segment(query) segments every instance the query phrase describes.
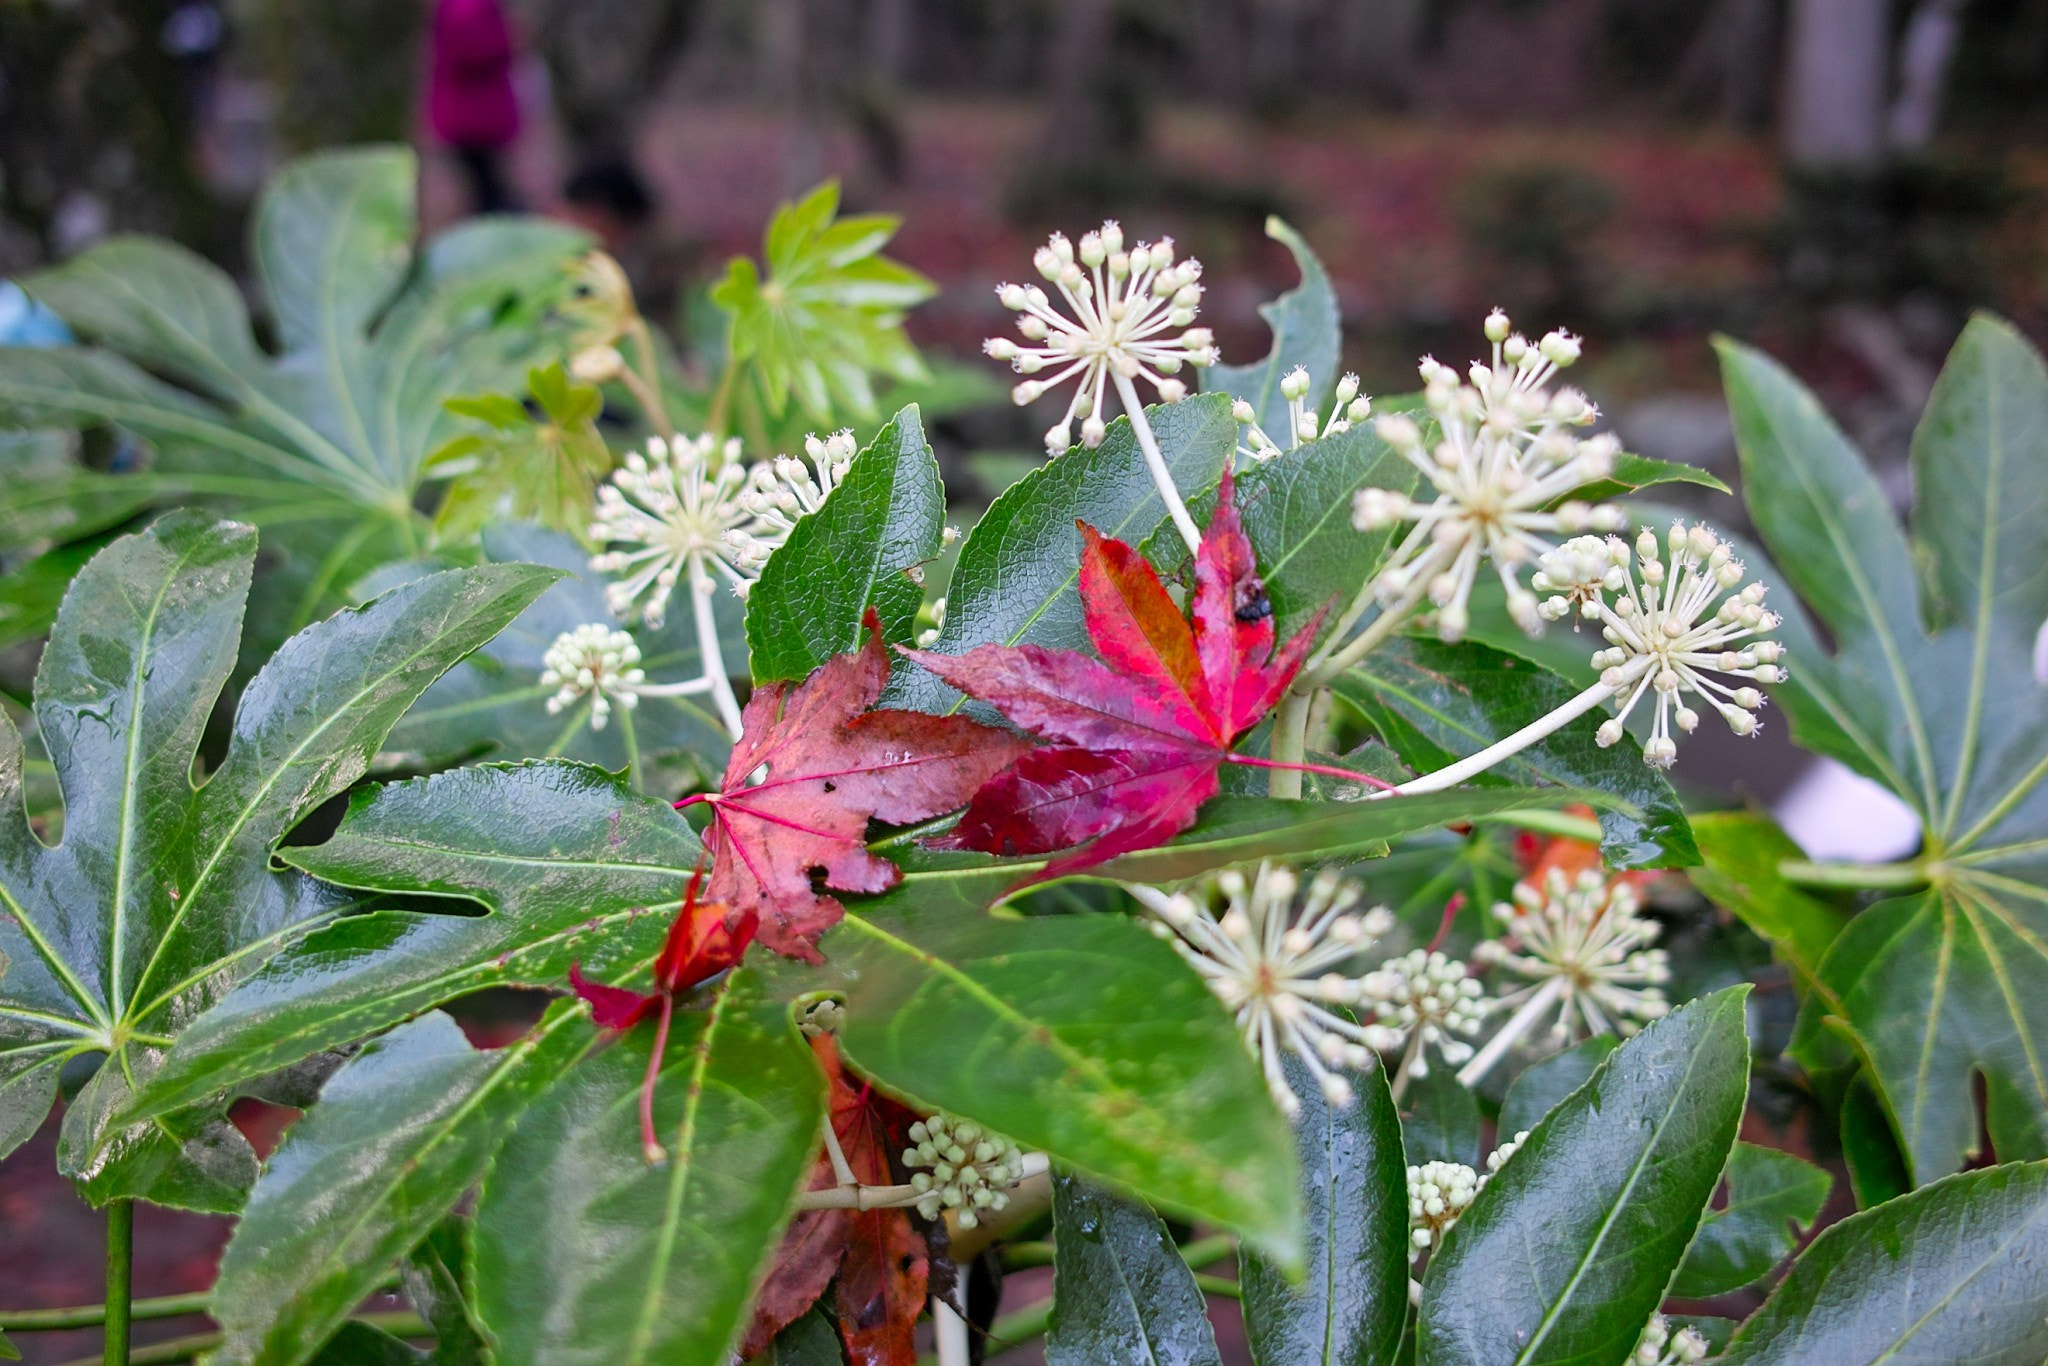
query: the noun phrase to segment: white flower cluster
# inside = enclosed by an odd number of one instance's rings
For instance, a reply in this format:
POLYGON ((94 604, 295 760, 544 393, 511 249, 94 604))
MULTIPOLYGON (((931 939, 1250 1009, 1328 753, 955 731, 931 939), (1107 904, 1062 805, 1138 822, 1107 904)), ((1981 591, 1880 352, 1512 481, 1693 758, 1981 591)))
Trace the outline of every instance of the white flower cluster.
POLYGON ((1372 1063, 1374 1050, 1386 1043, 1385 1031, 1358 1024, 1345 1011, 1367 1002, 1365 981, 1340 971, 1394 927, 1393 915, 1382 907, 1359 913, 1363 889, 1326 868, 1311 879, 1298 911, 1299 875, 1284 865, 1262 863, 1249 881, 1235 868, 1218 874, 1200 896, 1134 885, 1131 892, 1156 917, 1155 932, 1168 939, 1234 1013, 1249 1047, 1259 1059, 1275 1101, 1289 1117, 1299 1116, 1300 1103, 1285 1079, 1281 1057, 1290 1052, 1302 1060, 1332 1104, 1350 1105, 1354 1098, 1352 1085, 1337 1069, 1357 1070, 1372 1063), (1221 909, 1211 905, 1220 893, 1221 909))
POLYGON ((660 627, 675 586, 687 575, 695 592, 710 593, 715 570, 744 598, 770 554, 784 542, 797 520, 817 508, 844 474, 854 455, 851 433, 840 432, 827 439, 806 438, 811 464, 787 455, 747 467, 737 438, 716 443, 710 435, 666 441, 652 437, 645 452, 629 453, 622 466, 599 491, 591 538, 616 547, 592 557, 591 569, 622 577, 607 586, 607 603, 624 618, 637 610, 650 626, 660 627))
POLYGON ((1450 367, 1426 357, 1420 365, 1425 403, 1439 433, 1435 446, 1428 445, 1423 425, 1404 413, 1382 416, 1375 425, 1380 436, 1427 479, 1438 495, 1426 504, 1380 487, 1363 490, 1354 499, 1354 525, 1369 532, 1412 521, 1413 528, 1394 550, 1374 587, 1386 611, 1402 612, 1425 596, 1435 605, 1437 634, 1449 642, 1461 638, 1469 622, 1469 598, 1483 559, 1491 561, 1506 590, 1510 613, 1526 633, 1537 634, 1542 626, 1535 595, 1520 583, 1520 569, 1552 548, 1551 535, 1614 530, 1624 522, 1620 510, 1558 499, 1610 474, 1620 446, 1608 433, 1582 440, 1573 430, 1595 422, 1599 413, 1581 392, 1570 388, 1549 391, 1550 380, 1580 357, 1579 340, 1555 330, 1534 344, 1512 331, 1508 316, 1496 309, 1485 321, 1485 334, 1492 345, 1491 363, 1475 362, 1463 379, 1450 367))
POLYGON ((1554 1048, 1577 1036, 1614 1032, 1631 1035, 1644 1022, 1663 1016, 1670 1008, 1659 987, 1670 979, 1668 957, 1664 949, 1652 947, 1661 932, 1657 923, 1641 915, 1641 902, 1631 882, 1588 869, 1572 879, 1553 867, 1539 884, 1524 881, 1514 888, 1512 903, 1497 903, 1492 913, 1506 930, 1503 939, 1485 941, 1474 951, 1474 959, 1526 978, 1529 985, 1499 996, 1498 1008, 1512 1008, 1540 999, 1541 1004, 1530 1011, 1531 1017, 1556 1009, 1548 1040, 1554 1048))
POLYGON ((773 551, 785 541, 799 519, 817 510, 845 475, 858 451, 852 431, 843 429, 822 440, 813 434, 804 439, 808 461, 784 454, 751 467, 739 504, 754 518, 754 525, 733 527, 724 534, 733 551, 736 562, 743 571, 757 575, 773 551))
POLYGON ((983 1211, 1000 1211, 1009 1203, 1007 1189, 1023 1178, 1023 1156, 1015 1144, 970 1121, 934 1115, 909 1127, 909 1136, 915 1146, 902 1152, 902 1164, 912 1171, 911 1184, 918 1193, 914 1206, 927 1221, 938 1218, 942 1210, 953 1210, 962 1229, 975 1228, 983 1211))
POLYGON ((1397 1086, 1405 1076, 1427 1076, 1426 1045, 1434 1045, 1445 1062, 1454 1066, 1470 1058, 1475 1050, 1467 1040, 1476 1034, 1492 1003, 1482 996, 1481 984, 1469 975, 1465 964, 1440 952, 1418 949, 1387 962, 1360 983, 1376 1014, 1378 1042, 1383 1051, 1405 1050, 1393 1076, 1397 1086))
POLYGON ((645 674, 639 666, 642 654, 631 635, 600 623, 589 623, 560 634, 544 654, 540 684, 558 689, 545 703, 548 714, 558 714, 587 694, 591 697, 590 729, 605 729, 613 701, 628 711, 637 706, 645 674))
MULTIPOLYGON (((1320 426, 1317 412, 1308 406, 1306 397, 1312 381, 1307 368, 1296 366, 1282 378, 1280 388, 1289 405, 1289 450, 1324 437, 1340 435, 1366 419, 1371 409, 1371 398, 1359 395, 1360 383, 1356 374, 1346 373, 1336 385, 1331 418, 1320 426)), ((1282 448, 1258 424, 1254 407, 1241 398, 1233 404, 1233 416, 1243 431, 1238 453, 1258 462, 1265 462, 1282 455, 1282 448)))
POLYGON ((1628 1360, 1634 1366, 1690 1366, 1705 1360, 1709 1349, 1706 1340, 1696 1329, 1688 1326, 1673 1333, 1668 1320, 1661 1314, 1653 1314, 1645 1328, 1638 1345, 1628 1360))
POLYGON ((1218 358, 1211 332, 1193 326, 1202 293, 1198 260, 1176 261, 1170 238, 1125 249, 1122 227, 1110 220, 1097 231, 1083 234, 1078 248, 1057 232, 1034 254, 1034 266, 1065 303, 1067 312, 1061 312, 1043 287, 1004 283, 996 290, 1003 306, 1022 315, 1018 327, 1027 345, 999 337, 985 342, 985 352, 1027 377, 1012 390, 1017 405, 1028 405, 1065 380, 1078 375, 1080 382, 1064 415, 1046 434, 1047 451, 1056 456, 1071 447, 1077 417, 1084 446, 1099 446, 1105 433, 1104 400, 1107 389, 1116 386, 1127 410, 1137 406, 1131 381, 1144 378, 1166 403, 1186 396, 1187 384, 1175 377, 1184 364, 1205 368, 1218 358))
MULTIPOLYGON (((1618 699, 1617 715, 1598 728, 1597 740, 1603 747, 1619 742, 1626 717, 1646 692, 1656 692, 1656 712, 1644 757, 1655 766, 1668 767, 1677 757, 1672 725, 1689 734, 1698 724, 1699 714, 1681 700, 1688 691, 1719 712, 1738 736, 1754 735, 1765 694, 1749 684, 1731 687, 1706 676, 1710 672, 1770 685, 1784 680, 1782 644, 1761 637, 1781 622, 1762 605, 1767 589, 1759 582, 1743 583, 1745 568, 1707 526, 1673 523, 1663 543, 1671 559, 1664 563, 1657 534, 1645 528, 1636 539, 1634 573, 1630 572, 1628 546, 1613 536, 1598 543, 1608 562, 1596 581, 1590 577, 1594 552, 1590 537, 1571 545, 1574 579, 1567 601, 1577 599, 1581 616, 1599 621, 1608 647, 1592 656, 1603 685, 1618 699)), ((1544 571, 1564 597, 1564 579, 1544 571)))
POLYGON ((1406 1168, 1411 1251, 1417 1257, 1437 1246, 1492 1178, 1528 1138, 1528 1131, 1521 1131, 1489 1153, 1484 1174, 1459 1162, 1433 1161, 1406 1168))

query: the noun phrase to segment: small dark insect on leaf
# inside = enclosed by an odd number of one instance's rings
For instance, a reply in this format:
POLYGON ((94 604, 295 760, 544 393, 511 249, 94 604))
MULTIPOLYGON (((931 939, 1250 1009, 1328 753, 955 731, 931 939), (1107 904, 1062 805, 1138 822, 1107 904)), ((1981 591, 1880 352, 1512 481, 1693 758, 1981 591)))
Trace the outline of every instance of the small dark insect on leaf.
POLYGON ((1242 623, 1251 624, 1267 619, 1272 615, 1273 609, 1270 599, 1259 585, 1254 584, 1251 588, 1251 594, 1236 607, 1234 614, 1236 620, 1242 623))

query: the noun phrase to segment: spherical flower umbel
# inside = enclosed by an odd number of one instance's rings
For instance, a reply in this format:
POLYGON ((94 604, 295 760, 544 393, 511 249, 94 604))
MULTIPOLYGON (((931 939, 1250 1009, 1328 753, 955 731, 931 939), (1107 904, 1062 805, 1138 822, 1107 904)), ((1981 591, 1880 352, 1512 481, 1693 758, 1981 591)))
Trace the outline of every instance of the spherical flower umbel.
POLYGON ((1762 606, 1767 589, 1758 581, 1743 585, 1744 567, 1708 527, 1674 522, 1665 540, 1669 564, 1659 556, 1659 537, 1647 528, 1637 537, 1635 573, 1629 574, 1627 547, 1615 537, 1607 541, 1610 564, 1621 571, 1621 586, 1588 602, 1610 646, 1592 656, 1602 684, 1620 700, 1616 716, 1602 724, 1595 737, 1602 747, 1619 742, 1627 716, 1647 691, 1657 695, 1652 733, 1644 748, 1646 760, 1657 767, 1668 767, 1677 757, 1672 725, 1689 734, 1698 724, 1699 714, 1682 702, 1688 691, 1719 712, 1737 735, 1750 736, 1760 728, 1756 713, 1766 699, 1754 685, 1728 686, 1707 676, 1710 672, 1769 685, 1784 680, 1782 644, 1762 637, 1781 620, 1762 606))
POLYGON ((904 1167, 912 1172, 911 1184, 918 1193, 915 1206, 924 1219, 935 1221, 943 1210, 954 1210, 961 1229, 973 1229, 984 1212, 1001 1211, 1009 1202, 1007 1190, 1023 1177, 1023 1157, 1016 1144, 969 1121, 934 1115, 911 1126, 908 1134, 914 1146, 900 1154, 904 1167))
POLYGON ((1212 887, 1223 899, 1220 910, 1212 906, 1210 894, 1168 893, 1136 885, 1131 892, 1157 918, 1154 931, 1169 940, 1233 1012, 1251 1050, 1259 1058, 1275 1101, 1291 1119, 1302 1109, 1284 1075, 1282 1054, 1291 1052, 1303 1062, 1331 1103, 1348 1106, 1355 1099, 1351 1084, 1337 1069, 1357 1070, 1371 1064, 1374 1049, 1385 1042, 1384 1031, 1358 1024, 1344 1012, 1366 998, 1361 980, 1340 971, 1393 927, 1393 916, 1382 907, 1359 913, 1363 889, 1326 868, 1311 879, 1298 909, 1299 876, 1285 865, 1262 863, 1251 880, 1232 868, 1215 876, 1212 887))
POLYGON ((740 500, 749 480, 736 438, 720 443, 708 435, 671 441, 652 437, 645 453, 633 451, 599 491, 591 538, 618 547, 592 557, 592 569, 621 577, 606 587, 607 600, 613 611, 625 617, 637 609, 650 626, 659 627, 676 584, 688 573, 699 590, 708 592, 713 568, 738 588, 754 576, 740 567, 739 550, 727 541, 726 532, 738 528, 769 535, 740 500))
POLYGON ((1484 1185, 1485 1179, 1471 1167, 1452 1162, 1431 1161, 1406 1168, 1410 1224, 1411 1254, 1418 1256, 1440 1245, 1443 1237, 1471 1205, 1484 1185))
POLYGON ((1706 1359, 1709 1349, 1706 1339, 1692 1326, 1683 1327, 1673 1334, 1668 1320, 1661 1314, 1653 1314, 1647 1324, 1636 1348, 1629 1358, 1630 1366, 1691 1366, 1706 1359))
MULTIPOLYGON (((1371 398, 1361 395, 1358 375, 1346 372, 1335 386, 1331 417, 1322 423, 1316 410, 1307 404, 1307 395, 1312 385, 1307 368, 1296 366, 1283 377, 1279 388, 1289 407, 1289 450, 1319 439, 1340 435, 1371 414, 1371 398)), ((1232 406, 1233 417, 1242 429, 1238 453, 1262 464, 1283 454, 1283 448, 1259 425, 1253 404, 1239 398, 1232 406)))
POLYGON ((1505 929, 1505 938, 1484 942, 1474 956, 1530 980, 1531 986, 1500 998, 1497 1008, 1508 1008, 1530 997, 1546 982, 1556 982, 1557 1017, 1550 1033, 1553 1043, 1612 1031, 1626 1036, 1670 1009, 1659 987, 1670 979, 1668 957, 1664 949, 1652 947, 1661 933, 1658 923, 1640 914, 1641 901, 1631 882, 1586 869, 1573 879, 1553 867, 1539 885, 1523 882, 1515 887, 1512 902, 1495 905, 1493 914, 1505 929))
POLYGON ((743 572, 757 574, 774 550, 783 543, 799 519, 817 510, 846 474, 859 449, 851 430, 841 430, 824 439, 811 434, 804 439, 807 461, 785 454, 753 466, 738 501, 756 519, 752 525, 733 527, 723 534, 743 572))
POLYGON ((540 684, 559 689, 546 703, 548 714, 558 714, 587 694, 591 699, 590 724, 592 731, 605 729, 613 701, 628 711, 639 705, 638 688, 646 678, 639 666, 642 654, 631 635, 600 623, 584 624, 559 635, 544 654, 540 684))
POLYGON ((1430 357, 1421 362, 1425 404, 1440 434, 1432 447, 1420 422, 1402 413, 1382 416, 1374 430, 1422 473, 1437 492, 1433 501, 1418 502, 1390 489, 1368 488, 1354 497, 1354 525, 1368 531, 1413 522, 1376 581, 1376 592, 1387 611, 1403 611, 1426 596, 1436 607, 1436 630, 1446 641, 1460 640, 1469 622, 1469 598, 1483 560, 1489 560, 1506 589, 1510 613, 1526 633, 1541 631, 1536 596, 1520 583, 1521 568, 1552 548, 1551 535, 1616 529, 1624 520, 1619 510, 1559 499, 1611 473, 1619 442, 1606 433, 1582 440, 1574 431, 1597 420, 1597 411, 1578 390, 1546 386, 1581 353, 1579 340, 1555 330, 1534 344, 1510 330, 1508 317, 1496 309, 1484 323, 1492 349, 1491 363, 1473 363, 1466 378, 1430 357))
POLYGON ((1034 256, 1034 265, 1067 306, 1063 313, 1043 287, 1005 283, 996 290, 1003 306, 1020 313, 1019 328, 1026 344, 1002 338, 989 339, 984 351, 1027 377, 1014 387, 1013 398, 1025 406, 1066 380, 1078 376, 1078 387, 1062 418, 1045 434, 1048 452, 1058 456, 1070 447, 1077 417, 1084 446, 1099 446, 1107 426, 1103 410, 1106 389, 1143 378, 1165 402, 1176 402, 1187 394, 1187 384, 1177 376, 1184 364, 1204 368, 1218 358, 1210 331, 1192 326, 1201 300, 1200 263, 1191 259, 1176 263, 1170 238, 1125 249, 1122 227, 1110 221, 1082 237, 1078 249, 1057 232, 1034 256))
POLYGON ((1437 951, 1418 949, 1389 961, 1362 980, 1362 986, 1374 1009, 1382 1051, 1404 1050, 1392 1076, 1398 1086, 1406 1076, 1424 1077, 1429 1069, 1425 1046, 1434 1045, 1445 1063, 1455 1065, 1469 1059, 1475 1050, 1467 1040, 1477 1032, 1491 1004, 1483 997, 1481 984, 1469 975, 1465 964, 1437 951))

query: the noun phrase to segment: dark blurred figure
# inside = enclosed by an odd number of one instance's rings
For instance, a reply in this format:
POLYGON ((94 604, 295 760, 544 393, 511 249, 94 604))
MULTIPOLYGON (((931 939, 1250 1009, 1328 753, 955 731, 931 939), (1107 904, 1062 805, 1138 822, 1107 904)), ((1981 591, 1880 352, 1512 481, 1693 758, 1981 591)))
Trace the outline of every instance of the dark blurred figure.
POLYGON ((473 210, 478 213, 504 212, 517 207, 504 179, 502 160, 505 150, 519 135, 520 117, 512 75, 515 52, 511 28, 498 0, 437 0, 432 20, 429 113, 434 134, 453 149, 471 183, 473 210))
POLYGON ((611 255, 622 258, 632 253, 653 215, 654 202, 644 183, 630 163, 620 159, 607 158, 582 166, 569 176, 563 188, 563 216, 596 236, 611 255))

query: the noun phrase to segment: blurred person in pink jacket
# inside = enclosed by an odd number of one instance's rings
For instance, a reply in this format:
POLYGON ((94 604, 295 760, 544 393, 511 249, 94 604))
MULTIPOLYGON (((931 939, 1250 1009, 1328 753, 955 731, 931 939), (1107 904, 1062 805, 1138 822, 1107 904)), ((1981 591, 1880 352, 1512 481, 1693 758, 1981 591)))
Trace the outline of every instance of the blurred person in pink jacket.
POLYGON ((432 132, 454 150, 471 183, 474 212, 503 212, 516 207, 506 184, 501 163, 502 153, 519 135, 520 115, 513 80, 515 52, 512 30, 498 0, 437 0, 432 18, 428 104, 432 132))

